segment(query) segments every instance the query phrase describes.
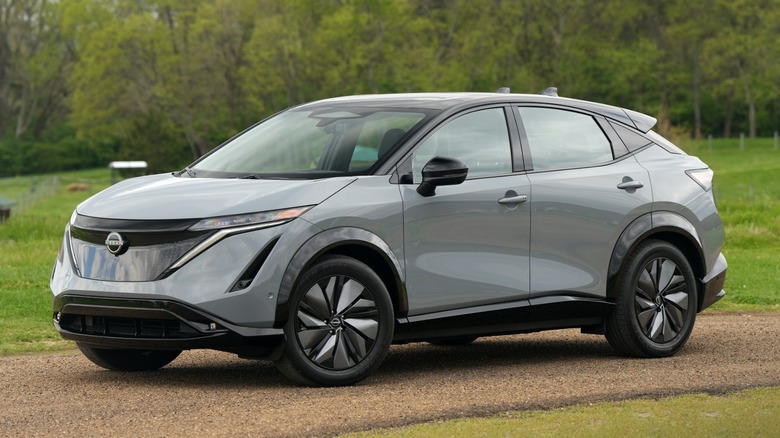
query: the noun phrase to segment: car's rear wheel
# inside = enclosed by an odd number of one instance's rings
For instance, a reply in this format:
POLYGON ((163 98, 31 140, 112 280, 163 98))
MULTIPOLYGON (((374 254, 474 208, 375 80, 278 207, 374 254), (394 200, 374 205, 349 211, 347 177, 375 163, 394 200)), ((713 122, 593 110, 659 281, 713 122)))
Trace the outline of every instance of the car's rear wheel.
POLYGON ((289 378, 296 382, 307 385, 335 386, 352 384, 364 379, 381 364, 389 348, 393 332, 393 307, 386 288, 379 276, 362 262, 345 256, 328 256, 318 262, 303 274, 290 299, 290 313, 284 329, 286 343, 284 353, 276 363, 278 369, 289 378))
POLYGON ((111 370, 118 371, 146 371, 158 369, 168 364, 178 357, 182 350, 149 350, 127 349, 105 349, 92 347, 81 343, 77 343, 78 347, 87 358, 98 366, 111 370))
POLYGON ((685 344, 693 329, 697 308, 697 286, 695 277, 689 262, 685 256, 679 249, 667 242, 654 240, 641 243, 628 259, 618 278, 617 286, 616 307, 612 314, 607 318, 606 337, 610 344, 619 352, 626 355, 638 357, 661 357, 673 355, 685 344))

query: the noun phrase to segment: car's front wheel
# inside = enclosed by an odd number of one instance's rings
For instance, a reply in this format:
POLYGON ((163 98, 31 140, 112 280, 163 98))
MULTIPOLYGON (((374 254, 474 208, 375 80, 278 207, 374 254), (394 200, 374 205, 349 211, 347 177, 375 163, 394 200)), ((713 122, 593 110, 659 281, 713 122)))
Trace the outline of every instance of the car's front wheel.
POLYGON ((148 371, 158 369, 168 364, 178 357, 182 350, 149 350, 127 349, 107 349, 97 348, 80 343, 76 343, 78 347, 87 358, 98 366, 111 370, 118 371, 148 371))
POLYGON ((343 256, 326 256, 303 274, 290 299, 290 313, 284 329, 286 343, 284 353, 276 363, 278 369, 289 378, 296 382, 307 385, 337 386, 353 384, 365 378, 380 365, 388 350, 392 339, 394 318, 392 303, 386 288, 380 277, 365 264, 352 258, 343 256))
POLYGON ((619 352, 626 355, 638 357, 661 357, 673 355, 685 344, 693 329, 697 308, 697 286, 695 277, 689 262, 685 256, 678 248, 667 242, 654 240, 641 243, 627 260, 624 267, 619 274, 617 285, 616 307, 612 314, 607 318, 606 337, 610 344, 619 352))

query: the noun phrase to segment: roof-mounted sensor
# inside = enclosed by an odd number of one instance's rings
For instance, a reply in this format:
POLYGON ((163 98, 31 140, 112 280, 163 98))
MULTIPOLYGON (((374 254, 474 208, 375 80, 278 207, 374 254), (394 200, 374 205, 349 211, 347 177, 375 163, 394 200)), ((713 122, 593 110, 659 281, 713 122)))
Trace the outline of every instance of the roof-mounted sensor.
POLYGON ((496 89, 496 93, 505 94, 509 94, 510 92, 510 88, 508 87, 502 87, 497 90, 496 89))
POLYGON ((558 92, 557 87, 549 87, 537 94, 549 96, 558 97, 558 92))

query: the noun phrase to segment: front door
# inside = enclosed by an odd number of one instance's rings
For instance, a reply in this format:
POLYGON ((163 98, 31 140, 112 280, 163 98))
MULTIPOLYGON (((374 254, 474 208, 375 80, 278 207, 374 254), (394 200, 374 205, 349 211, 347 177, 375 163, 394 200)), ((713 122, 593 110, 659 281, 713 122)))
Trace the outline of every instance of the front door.
POLYGON ((437 129, 417 148, 410 160, 414 184, 400 184, 404 208, 404 234, 407 292, 410 316, 515 301, 524 309, 529 289, 529 255, 530 203, 529 182, 525 173, 513 173, 511 143, 504 109, 499 107, 474 111, 455 117, 437 129), (415 191, 421 180, 421 170, 427 161, 436 156, 455 158, 468 164, 468 179, 459 185, 438 187, 432 197, 424 197, 415 191))

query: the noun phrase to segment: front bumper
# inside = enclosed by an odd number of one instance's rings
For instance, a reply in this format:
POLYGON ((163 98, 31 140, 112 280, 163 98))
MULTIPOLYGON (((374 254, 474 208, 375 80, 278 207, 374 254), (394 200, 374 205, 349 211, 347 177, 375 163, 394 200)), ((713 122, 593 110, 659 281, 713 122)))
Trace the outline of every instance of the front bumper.
POLYGON ((699 307, 699 311, 703 310, 710 306, 725 296, 725 292, 723 288, 726 278, 726 274, 728 266, 725 258, 721 252, 712 270, 701 280, 702 284, 702 293, 699 307))
POLYGON ((53 318, 55 327, 63 338, 101 348, 118 348, 176 350, 208 348, 236 353, 245 357, 268 359, 276 359, 284 338, 282 329, 237 326, 193 307, 172 300, 103 298, 73 295, 62 295, 55 298, 53 318))

